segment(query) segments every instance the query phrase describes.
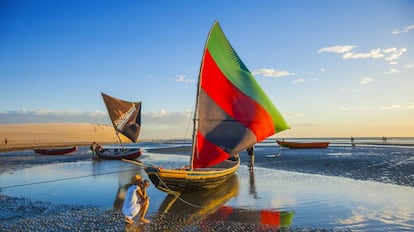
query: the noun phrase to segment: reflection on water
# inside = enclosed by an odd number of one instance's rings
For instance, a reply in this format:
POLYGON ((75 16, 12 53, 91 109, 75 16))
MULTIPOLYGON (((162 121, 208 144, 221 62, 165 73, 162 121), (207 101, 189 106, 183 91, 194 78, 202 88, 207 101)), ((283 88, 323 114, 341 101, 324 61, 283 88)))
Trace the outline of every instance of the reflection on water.
POLYGON ((248 223, 254 223, 266 225, 274 227, 283 227, 290 226, 292 223, 294 212, 292 211, 281 211, 269 209, 256 210, 252 209, 235 208, 228 206, 223 206, 217 210, 214 214, 209 215, 205 220, 223 220, 239 222, 248 223))
POLYGON ((258 197, 256 189, 255 181, 254 170, 250 170, 249 180, 249 184, 250 188, 249 189, 249 193, 256 199, 258 199, 258 197))
MULTIPOLYGON (((183 194, 177 198, 160 191, 151 185, 147 190, 151 200, 148 217, 166 217, 177 218, 177 228, 184 228, 190 223, 197 222, 201 223, 220 218, 231 221, 297 227, 310 227, 351 230, 375 230, 379 228, 386 231, 414 231, 414 188, 368 181, 359 181, 345 178, 295 173, 256 167, 252 173, 245 166, 241 166, 234 177, 218 188, 210 191, 183 194)), ((33 167, 10 173, 0 174, 0 184, 1 194, 20 197, 29 197, 35 200, 49 201, 55 203, 93 205, 105 208, 121 208, 126 187, 132 175, 139 174, 147 179, 145 172, 141 167, 121 161, 102 161, 96 162, 87 161, 83 162, 55 164, 33 167)), ((154 155, 157 163, 167 168, 180 166, 188 162, 187 157, 171 155, 170 156, 154 155)))
POLYGON ((231 199, 227 204, 232 207, 257 210, 266 209, 275 209, 286 212, 296 212, 292 221, 292 226, 303 227, 309 227, 360 230, 375 230, 379 227, 386 231, 398 231, 405 230, 412 231, 414 227, 414 188, 368 181, 360 181, 344 178, 305 174, 259 168, 255 168, 255 188, 260 197, 256 198, 251 195, 252 183, 247 169, 241 168, 238 174, 241 180, 239 197, 231 199))
POLYGON ((234 175, 222 185, 217 188, 205 191, 192 192, 184 193, 178 196, 172 195, 167 195, 159 207, 158 214, 163 214, 184 215, 192 221, 201 219, 203 217, 212 213, 227 202, 230 199, 238 195, 239 193, 239 181, 236 175, 234 175))

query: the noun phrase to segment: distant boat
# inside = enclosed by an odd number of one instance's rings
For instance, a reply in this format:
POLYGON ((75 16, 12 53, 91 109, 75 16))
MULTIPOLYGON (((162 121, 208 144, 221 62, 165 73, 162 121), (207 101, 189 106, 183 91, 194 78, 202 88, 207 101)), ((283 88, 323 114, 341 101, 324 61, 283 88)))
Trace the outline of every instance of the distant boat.
POLYGON ((97 153, 97 156, 102 159, 111 160, 131 159, 129 160, 135 159, 141 156, 143 151, 139 148, 103 148, 102 152, 97 153))
POLYGON ((142 151, 140 148, 125 148, 122 143, 122 141, 119 136, 119 132, 130 140, 135 143, 136 143, 139 136, 141 124, 141 102, 130 102, 115 98, 106 94, 102 93, 102 96, 108 112, 110 118, 114 128, 121 147, 111 148, 104 148, 100 151, 97 152, 97 156, 102 159, 118 160, 125 159, 135 159, 142 155, 142 151))
POLYGON ((74 147, 58 148, 50 148, 34 149, 34 152, 38 154, 47 155, 60 155, 67 154, 73 152, 77 150, 77 146, 72 146, 74 147))
POLYGON ((329 142, 292 142, 276 140, 276 141, 281 147, 285 147, 293 149, 297 149, 314 148, 327 148, 329 144, 329 142))
POLYGON ((205 46, 199 74, 195 107, 192 143, 192 152, 189 166, 175 169, 169 169, 153 166, 144 168, 150 179, 157 188, 166 192, 186 192, 216 188, 228 180, 238 169, 240 162, 237 156, 240 152, 270 136, 288 128, 283 118, 261 87, 233 49, 223 32, 218 22, 215 22, 210 31, 205 46))

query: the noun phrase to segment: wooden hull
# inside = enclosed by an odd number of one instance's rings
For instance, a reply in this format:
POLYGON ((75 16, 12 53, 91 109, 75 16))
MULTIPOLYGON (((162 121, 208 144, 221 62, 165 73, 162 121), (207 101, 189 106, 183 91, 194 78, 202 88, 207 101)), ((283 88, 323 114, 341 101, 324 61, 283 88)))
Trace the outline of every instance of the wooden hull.
POLYGON ((67 154, 73 152, 77 150, 77 146, 72 146, 74 147, 62 148, 56 148, 38 149, 34 149, 34 152, 38 154, 47 155, 60 155, 67 154))
POLYGON ((191 170, 171 169, 165 169, 151 166, 144 169, 145 170, 153 184, 160 190, 168 193, 172 191, 175 192, 189 192, 210 189, 216 188, 228 180, 236 171, 239 166, 239 160, 235 161, 227 160, 213 167, 197 169, 190 171, 191 170))
POLYGON ((141 156, 142 152, 143 151, 139 148, 133 149, 126 149, 116 148, 110 149, 112 148, 107 148, 100 152, 96 154, 100 159, 111 160, 133 159, 135 159, 141 156))
POLYGON ((293 149, 297 149, 314 148, 327 148, 329 144, 329 142, 308 142, 304 143, 300 142, 292 142, 282 141, 276 140, 276 141, 281 147, 285 147, 293 149))

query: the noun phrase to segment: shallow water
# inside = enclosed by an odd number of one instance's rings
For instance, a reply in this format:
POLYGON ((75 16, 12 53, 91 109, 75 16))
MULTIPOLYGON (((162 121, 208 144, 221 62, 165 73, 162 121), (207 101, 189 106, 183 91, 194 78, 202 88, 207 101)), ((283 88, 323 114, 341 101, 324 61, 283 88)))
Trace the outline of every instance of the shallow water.
MULTIPOLYGON (((224 211, 228 220, 248 222, 257 222, 257 212, 269 211, 278 212, 287 218, 281 225, 296 227, 311 227, 331 229, 371 230, 392 231, 414 231, 414 188, 391 184, 345 178, 284 171, 256 167, 252 173, 242 164, 234 178, 218 189, 212 191, 182 195, 181 199, 172 199, 152 186, 148 190, 151 202, 148 215, 153 216, 164 213, 182 215, 193 220, 206 220, 212 217, 222 218, 224 211), (233 213, 229 217, 229 207, 233 213)), ((120 161, 82 161, 84 162, 54 164, 38 166, 0 175, 1 193, 9 196, 28 197, 37 200, 68 204, 92 205, 104 208, 119 208, 122 204, 123 192, 132 175, 138 173, 146 178, 145 172, 141 167, 120 161)), ((145 163, 153 162, 164 167, 177 167, 188 163, 188 156, 176 154, 165 155, 161 154, 146 153, 139 159, 145 163)), ((323 151, 328 156, 344 156, 355 155, 355 150, 345 149, 328 149, 323 151)), ((279 150, 274 148, 270 151, 266 150, 266 146, 258 146, 257 152, 261 154, 271 153, 279 150)), ((305 152, 303 151, 283 150, 284 155, 290 152, 305 152)), ((373 156, 379 153, 374 150, 373 156)), ((186 224, 185 219, 181 223, 186 224)))

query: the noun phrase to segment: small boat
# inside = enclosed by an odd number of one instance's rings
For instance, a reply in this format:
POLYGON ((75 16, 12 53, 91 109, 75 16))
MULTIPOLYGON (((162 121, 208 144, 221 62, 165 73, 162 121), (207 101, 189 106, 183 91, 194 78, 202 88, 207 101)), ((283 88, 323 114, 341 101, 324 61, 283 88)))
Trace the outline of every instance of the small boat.
POLYGON ((280 145, 278 146, 294 149, 298 149, 315 148, 327 148, 329 144, 329 142, 292 142, 276 140, 276 142, 280 145))
POLYGON ((38 154, 47 155, 60 155, 67 154, 73 152, 77 150, 77 146, 72 146, 74 147, 58 148, 50 148, 34 149, 34 152, 38 154))
POLYGON ((175 192, 188 192, 216 188, 228 180, 236 171, 240 164, 238 156, 240 152, 272 135, 289 128, 285 121, 270 99, 236 53, 227 39, 218 22, 216 21, 209 32, 203 53, 198 80, 193 126, 192 149, 189 165, 182 168, 170 169, 154 166, 145 167, 145 170, 153 184, 160 190, 168 193, 175 192))
POLYGON ((143 151, 139 148, 123 148, 125 149, 119 148, 105 148, 95 154, 101 159, 111 160, 115 160, 128 159, 128 160, 135 159, 141 156, 143 151))
POLYGON ((125 148, 119 135, 119 132, 126 137, 134 143, 136 143, 139 136, 141 124, 141 102, 132 102, 126 101, 101 93, 108 112, 110 118, 114 128, 121 147, 111 148, 103 148, 99 151, 95 152, 97 156, 102 159, 116 160, 129 159, 135 159, 141 156, 142 152, 141 148, 125 148))

